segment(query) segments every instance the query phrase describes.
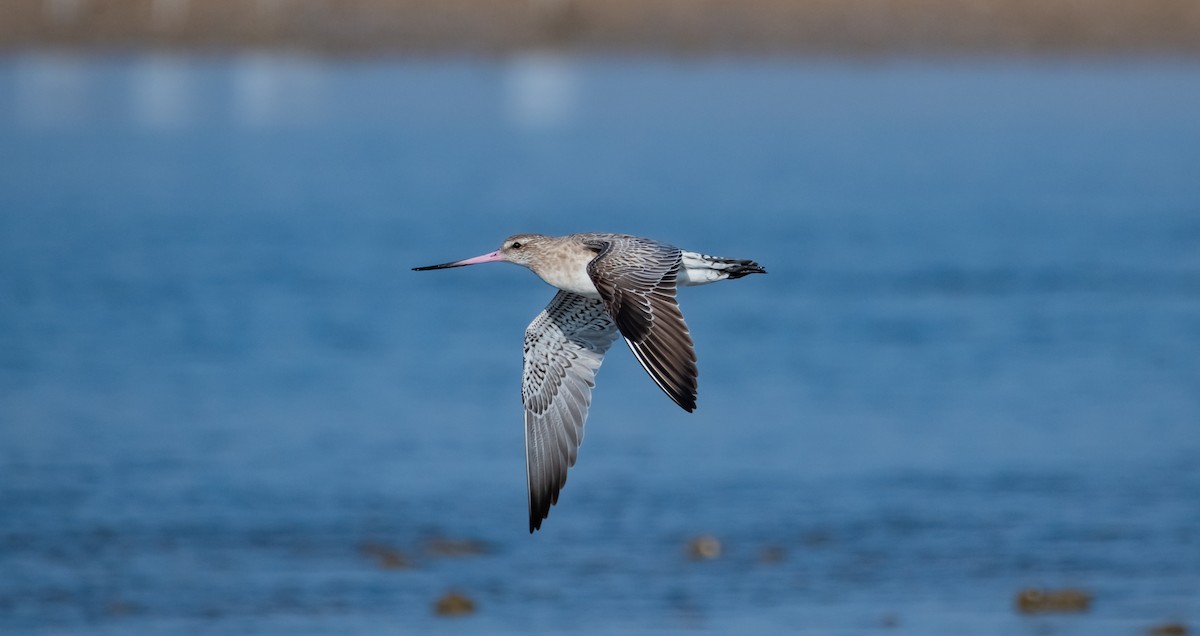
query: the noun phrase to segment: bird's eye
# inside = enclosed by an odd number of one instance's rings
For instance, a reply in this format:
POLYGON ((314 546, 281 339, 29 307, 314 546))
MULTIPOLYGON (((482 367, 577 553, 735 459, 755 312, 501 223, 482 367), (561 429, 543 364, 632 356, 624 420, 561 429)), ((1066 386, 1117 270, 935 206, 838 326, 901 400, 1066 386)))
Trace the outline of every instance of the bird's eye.
POLYGON ((511 246, 513 249, 519 249, 522 247, 522 243, 518 242, 514 242, 511 246))

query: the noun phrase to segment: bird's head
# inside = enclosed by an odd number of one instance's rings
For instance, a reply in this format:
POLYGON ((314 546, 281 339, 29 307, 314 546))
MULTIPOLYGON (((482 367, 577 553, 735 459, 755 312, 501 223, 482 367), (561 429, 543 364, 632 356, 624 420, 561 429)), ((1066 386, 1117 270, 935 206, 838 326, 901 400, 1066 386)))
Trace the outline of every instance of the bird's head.
POLYGON ((548 246, 548 237, 538 234, 518 234, 507 237, 497 252, 503 256, 504 261, 528 267, 533 259, 548 246))

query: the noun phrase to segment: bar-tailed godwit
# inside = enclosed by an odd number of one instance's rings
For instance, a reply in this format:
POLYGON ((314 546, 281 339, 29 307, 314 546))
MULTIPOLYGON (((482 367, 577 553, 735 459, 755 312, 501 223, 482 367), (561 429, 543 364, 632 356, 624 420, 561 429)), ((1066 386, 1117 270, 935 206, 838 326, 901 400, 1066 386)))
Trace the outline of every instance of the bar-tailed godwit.
POLYGON ((539 529, 566 482, 568 468, 575 464, 597 371, 609 347, 619 332, 650 377, 677 405, 690 412, 696 408, 697 365, 691 336, 676 301, 676 286, 695 286, 766 271, 754 261, 722 258, 686 251, 651 239, 619 234, 587 233, 558 237, 530 234, 511 235, 495 252, 472 258, 414 269, 421 271, 492 262, 507 262, 525 266, 560 291, 525 330, 522 392, 525 417, 526 460, 530 533, 539 529))

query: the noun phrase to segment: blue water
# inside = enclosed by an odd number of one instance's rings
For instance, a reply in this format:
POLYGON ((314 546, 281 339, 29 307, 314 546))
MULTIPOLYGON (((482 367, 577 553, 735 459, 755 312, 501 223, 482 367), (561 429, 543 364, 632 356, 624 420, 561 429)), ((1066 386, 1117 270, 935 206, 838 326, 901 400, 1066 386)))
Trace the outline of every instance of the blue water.
POLYGON ((875 62, 571 58, 338 60, 285 55, 88 57, 51 53, 6 53, 0 68, 0 633, 503 633, 1134 634, 1166 621, 1200 624, 1200 65, 1167 61, 875 62), (700 410, 687 415, 661 394, 623 347, 614 347, 601 373, 580 461, 541 533, 527 535, 519 383, 521 331, 553 291, 523 269, 500 265, 416 274, 409 268, 488 252, 512 232, 620 231, 650 236, 694 250, 760 261, 771 274, 680 292, 700 357, 700 410), (1016 592, 1025 587, 1081 587, 1094 597, 1085 614, 1024 616, 1014 610, 1016 592), (453 620, 433 615, 434 600, 453 589, 476 600, 477 613, 453 620), (687 541, 708 533, 722 541, 719 559, 690 561, 687 541), (483 553, 451 558, 436 546, 463 540, 483 553))

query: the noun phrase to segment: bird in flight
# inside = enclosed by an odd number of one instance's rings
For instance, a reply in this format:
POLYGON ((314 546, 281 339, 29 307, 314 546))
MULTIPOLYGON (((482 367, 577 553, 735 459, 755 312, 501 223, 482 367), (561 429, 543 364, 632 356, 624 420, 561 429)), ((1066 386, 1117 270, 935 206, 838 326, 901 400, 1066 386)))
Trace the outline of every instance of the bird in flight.
POLYGON ((607 351, 619 332, 650 377, 675 403, 690 413, 696 408, 697 386, 696 358, 691 337, 676 300, 677 286, 695 286, 767 271, 754 261, 715 257, 681 249, 658 241, 624 234, 586 233, 557 237, 522 233, 508 237, 498 250, 478 257, 413 269, 419 271, 450 268, 489 262, 509 262, 529 268, 546 282, 560 290, 525 330, 522 396, 525 414, 526 461, 530 534, 539 529, 566 482, 568 468, 575 464, 597 372, 607 351))

